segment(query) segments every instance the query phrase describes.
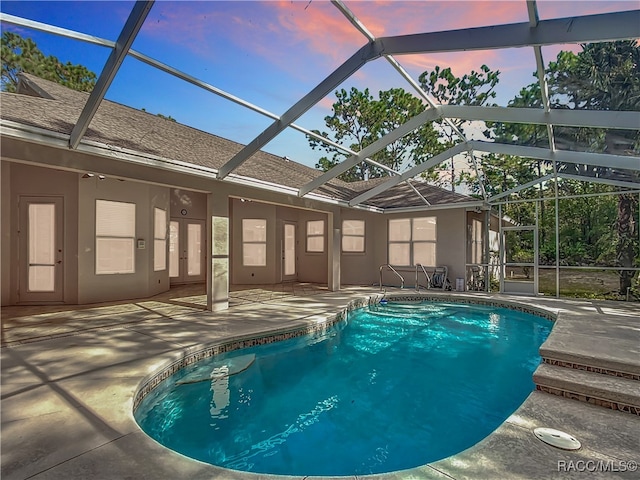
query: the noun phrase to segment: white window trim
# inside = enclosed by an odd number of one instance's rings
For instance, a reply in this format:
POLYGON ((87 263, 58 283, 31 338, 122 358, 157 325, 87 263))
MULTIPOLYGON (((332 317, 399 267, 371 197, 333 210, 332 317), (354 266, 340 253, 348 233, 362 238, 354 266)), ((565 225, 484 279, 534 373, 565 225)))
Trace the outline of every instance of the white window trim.
POLYGON ((267 219, 261 218, 243 218, 241 223, 242 241, 242 267, 254 268, 254 267, 258 268, 267 267, 267 226, 268 224, 267 219), (245 240, 245 234, 244 236, 245 229, 244 224, 246 220, 259 221, 264 222, 265 230, 265 239, 257 241, 255 240, 245 240), (253 264, 249 265, 245 264, 245 245, 264 245, 264 260, 263 264, 253 264))
POLYGON ((135 274, 136 252, 136 239, 135 235, 136 223, 136 204, 132 202, 125 202, 114 200, 100 199, 96 199, 94 204, 95 208, 94 229, 94 237, 95 241, 94 246, 95 275, 110 275, 135 274), (106 202, 111 203, 133 205, 133 226, 134 230, 132 235, 108 235, 98 234, 98 202, 106 202), (129 240, 131 245, 132 265, 130 270, 116 271, 98 271, 98 244, 101 239, 107 239, 129 240))
POLYGON ((154 265, 154 271, 165 271, 167 268, 167 211, 158 207, 154 207, 153 213, 154 223, 154 255, 153 259, 154 265), (164 253, 164 264, 161 268, 157 268, 156 263, 156 245, 160 243, 163 245, 164 253), (163 236, 161 237, 157 236, 157 227, 156 223, 157 217, 156 218, 157 211, 161 211, 164 215, 165 220, 164 225, 162 229, 163 236))
POLYGON ((342 234, 341 249, 342 253, 349 255, 362 255, 366 253, 366 224, 365 220, 357 219, 342 219, 342 234), (363 226, 363 234, 349 234, 345 233, 344 223, 347 221, 354 222, 362 222, 363 226), (362 250, 344 250, 344 238, 362 238, 362 250))
POLYGON ((387 223, 387 236, 390 237, 390 229, 389 225, 391 220, 409 220, 410 224, 409 223, 410 240, 388 240, 387 247, 387 260, 390 264, 389 257, 389 246, 392 244, 409 244, 409 257, 410 265, 396 265, 400 267, 415 267, 414 250, 414 245, 419 244, 434 244, 434 249, 435 265, 422 265, 426 267, 437 267, 437 217, 433 216, 427 217, 419 217, 399 218, 389 219, 387 223), (436 227, 436 240, 413 240, 413 231, 414 219, 424 219, 427 218, 434 218, 436 227))
POLYGON ((308 254, 325 254, 325 237, 326 223, 324 219, 318 219, 316 220, 308 220, 306 223, 306 232, 305 252, 308 254), (309 234, 309 224, 312 222, 322 222, 322 234, 309 234), (309 240, 312 238, 322 238, 322 250, 309 250, 309 240))

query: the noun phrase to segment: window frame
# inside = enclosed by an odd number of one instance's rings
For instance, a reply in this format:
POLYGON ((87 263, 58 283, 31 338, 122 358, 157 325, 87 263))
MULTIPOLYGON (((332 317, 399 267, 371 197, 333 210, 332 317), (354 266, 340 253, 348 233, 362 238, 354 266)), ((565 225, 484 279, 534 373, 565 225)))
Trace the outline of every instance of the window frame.
POLYGON ((267 234, 268 224, 267 219, 263 218, 242 218, 241 223, 241 232, 242 254, 242 267, 256 267, 260 268, 263 267, 267 267, 267 234), (264 223, 264 240, 245 240, 245 221, 258 221, 264 223), (263 245, 264 259, 263 264, 246 264, 245 261, 246 256, 245 253, 245 245, 263 245))
POLYGON ((135 202, 125 202, 117 200, 96 199, 94 204, 95 208, 94 227, 94 247, 95 275, 119 275, 136 274, 136 213, 137 206, 135 202), (133 213, 132 222, 133 232, 127 232, 130 234, 112 234, 110 235, 99 233, 99 208, 98 206, 100 202, 107 204, 117 204, 129 206, 133 207, 133 213), (100 262, 99 257, 100 250, 99 246, 100 240, 128 240, 130 245, 131 259, 131 270, 105 271, 99 271, 100 262))
POLYGON ((341 233, 342 231, 341 246, 341 252, 347 254, 366 254, 366 221, 361 219, 343 219, 341 233), (345 250, 344 242, 346 238, 355 238, 362 239, 362 250, 345 250), (362 222, 362 234, 352 234, 346 233, 345 222, 362 222))
POLYGON ((324 254, 326 250, 325 244, 326 244, 325 238, 326 234, 326 223, 324 219, 317 219, 315 220, 307 220, 305 234, 306 232, 305 240, 305 253, 310 254, 324 254), (309 239, 315 239, 320 237, 322 240, 322 250, 309 250, 309 239), (322 233, 311 233, 309 232, 311 224, 315 223, 322 223, 322 233))
POLYGON ((153 240, 154 254, 153 253, 154 272, 167 270, 167 232, 168 228, 167 219, 167 211, 158 207, 154 207, 154 236, 153 240), (158 259, 157 255, 160 250, 164 255, 162 268, 158 268, 157 263, 158 259), (164 226, 158 226, 158 212, 162 212, 164 216, 164 226), (162 237, 158 236, 159 227, 160 227, 163 235, 162 237), (160 249, 157 246, 162 245, 160 249))
POLYGON ((434 265, 421 264, 426 267, 437 267, 437 216, 428 216, 426 217, 409 217, 388 219, 387 226, 387 260, 390 265, 401 267, 415 267, 416 263, 415 259, 416 255, 415 248, 416 245, 433 245, 433 249, 434 265), (433 239, 415 239, 416 235, 414 226, 415 220, 427 220, 434 219, 434 232, 433 239), (391 263, 390 255, 391 245, 403 245, 408 246, 409 264, 405 265, 391 263), (391 229, 392 222, 408 222, 408 240, 392 240, 391 229))

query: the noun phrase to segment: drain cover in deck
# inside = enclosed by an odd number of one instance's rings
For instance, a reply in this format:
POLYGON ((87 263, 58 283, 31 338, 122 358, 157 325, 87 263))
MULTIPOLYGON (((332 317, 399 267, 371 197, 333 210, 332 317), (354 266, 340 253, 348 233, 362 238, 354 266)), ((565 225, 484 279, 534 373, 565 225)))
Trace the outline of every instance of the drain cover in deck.
POLYGON ((565 432, 549 428, 537 428, 533 430, 535 436, 542 441, 554 447, 566 450, 576 450, 581 447, 581 443, 574 437, 565 432))

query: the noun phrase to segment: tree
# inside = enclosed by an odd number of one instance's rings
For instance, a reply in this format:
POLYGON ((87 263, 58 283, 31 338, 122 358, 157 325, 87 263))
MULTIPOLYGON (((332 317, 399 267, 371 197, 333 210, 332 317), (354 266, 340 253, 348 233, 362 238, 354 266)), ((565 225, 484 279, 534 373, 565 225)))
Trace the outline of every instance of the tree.
MULTIPOLYGON (((555 68, 551 92, 559 102, 568 98, 574 109, 590 109, 624 111, 640 111, 640 48, 635 40, 603 43, 585 44, 577 55, 566 53, 558 58, 558 62, 549 68, 555 68), (565 68, 560 69, 558 63, 565 68)), ((622 267, 633 267, 638 257, 638 203, 637 195, 632 194, 618 194, 618 213, 615 227, 618 236, 616 258, 618 265, 622 267)), ((610 153, 620 153, 621 148, 636 154, 640 153, 640 130, 630 131, 591 129, 589 147, 610 153)), ((624 296, 632 285, 633 271, 622 269, 620 273, 620 284, 619 293, 624 296)), ((640 181, 638 174, 634 172, 622 172, 635 181, 640 181)), ((617 173, 607 168, 599 167, 594 173, 617 173)), ((583 134, 585 130, 577 130, 583 134)))
POLYGON ((29 73, 44 79, 53 81, 75 90, 90 92, 96 84, 96 74, 81 65, 74 65, 69 62, 65 64, 53 56, 45 56, 38 48, 31 38, 24 38, 15 33, 5 31, 2 35, 0 42, 1 46, 1 58, 2 62, 1 79, 2 91, 15 92, 18 84, 18 73, 23 72, 29 73))
MULTIPOLYGON (((479 72, 473 71, 460 77, 454 76, 450 68, 442 69, 437 65, 432 72, 426 71, 420 75, 419 80, 421 87, 441 104, 446 104, 476 106, 488 105, 490 100, 496 97, 495 88, 499 81, 499 71, 492 71, 487 65, 482 65, 479 72)), ((446 162, 445 167, 434 167, 424 174, 426 178, 440 186, 449 184, 451 191, 455 191, 455 187, 466 181, 470 183, 471 176, 463 172, 457 173, 454 158, 446 162)), ((465 126, 469 124, 460 119, 451 119, 449 124, 441 120, 436 122, 440 135, 439 150, 434 153, 435 155, 452 147, 461 140, 456 129, 464 134, 465 126), (451 128, 451 123, 457 128, 451 128)))
MULTIPOLYGON (((399 88, 379 92, 378 99, 374 98, 366 88, 363 92, 353 87, 348 93, 344 88, 335 92, 337 100, 333 105, 333 114, 324 118, 329 132, 313 131, 318 134, 337 143, 345 144, 353 151, 359 151, 400 126, 414 116, 422 112, 425 107, 419 99, 399 88)), ((428 123, 391 143, 381 150, 370 156, 371 159, 394 170, 419 164, 431 157, 436 149, 438 136, 432 125, 428 123)), ((325 150, 330 156, 322 156, 316 166, 326 172, 350 156, 350 155, 313 137, 307 136, 310 145, 313 149, 325 150)), ((365 162, 361 162, 338 177, 346 181, 354 181, 380 177, 386 174, 384 170, 365 162)))

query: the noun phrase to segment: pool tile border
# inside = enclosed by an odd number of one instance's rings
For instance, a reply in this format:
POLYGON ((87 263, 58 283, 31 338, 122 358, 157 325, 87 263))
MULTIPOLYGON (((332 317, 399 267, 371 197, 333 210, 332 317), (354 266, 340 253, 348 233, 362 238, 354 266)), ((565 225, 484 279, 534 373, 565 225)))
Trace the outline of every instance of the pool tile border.
POLYGON ((608 400, 604 400, 599 398, 572 392, 558 388, 549 387, 541 385, 536 385, 536 390, 550 394, 588 403, 613 410, 617 410, 628 413, 634 414, 640 416, 640 407, 608 400))
POLYGON ((640 381, 640 375, 601 367, 595 367, 579 363, 571 362, 544 357, 543 359, 544 363, 554 366, 564 367, 573 369, 580 370, 612 376, 617 377, 640 381))
POLYGON ((349 311, 378 303, 382 295, 373 294, 369 296, 352 300, 346 306, 336 313, 328 315, 320 321, 303 326, 292 327, 265 332, 259 336, 251 335, 233 338, 211 344, 194 346, 182 351, 179 358, 171 360, 158 370, 142 380, 137 389, 133 399, 133 412, 137 409, 143 399, 170 377, 182 369, 190 365, 206 358, 240 349, 273 343, 315 333, 322 333, 336 324, 346 320, 349 311))
POLYGON ((380 293, 366 296, 350 301, 347 306, 334 314, 330 314, 320 321, 310 325, 292 327, 265 332, 259 336, 251 335, 233 338, 211 344, 194 346, 182 351, 179 358, 171 360, 158 370, 142 380, 135 393, 133 400, 133 412, 137 409, 144 398, 170 377, 182 369, 192 364, 209 357, 239 349, 268 344, 315 333, 322 333, 334 325, 345 320, 349 311, 371 305, 379 304, 382 298, 392 302, 418 302, 429 301, 438 302, 449 301, 457 303, 501 307, 532 314, 554 321, 558 315, 541 308, 537 308, 519 303, 500 300, 473 297, 475 298, 447 295, 426 295, 422 294, 408 295, 387 294, 380 293))
POLYGON ((469 297, 449 295, 445 294, 431 295, 420 294, 410 295, 389 294, 384 297, 391 302, 419 302, 426 301, 439 302, 448 301, 461 304, 474 305, 480 305, 494 307, 500 307, 531 314, 542 317, 551 321, 557 320, 558 314, 546 309, 512 301, 485 298, 479 297, 469 297))

